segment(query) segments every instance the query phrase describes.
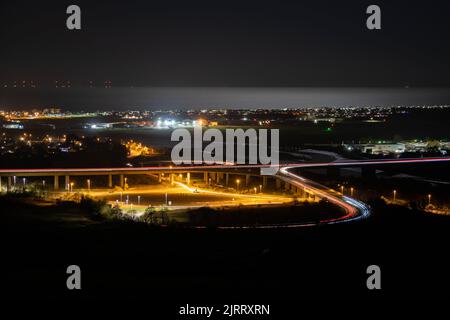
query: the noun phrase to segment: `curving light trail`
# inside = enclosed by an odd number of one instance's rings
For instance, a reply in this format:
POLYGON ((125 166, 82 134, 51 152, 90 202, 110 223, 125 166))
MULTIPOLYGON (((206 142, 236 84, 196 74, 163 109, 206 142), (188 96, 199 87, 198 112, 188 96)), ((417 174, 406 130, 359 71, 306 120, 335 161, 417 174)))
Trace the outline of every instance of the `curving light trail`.
POLYGON ((436 157, 434 158, 398 159, 374 160, 340 160, 332 162, 298 163, 289 163, 277 165, 249 164, 233 164, 197 165, 182 166, 178 165, 174 166, 154 166, 132 167, 89 168, 65 168, 25 169, 0 169, 0 174, 16 174, 17 176, 24 175, 28 173, 51 174, 60 173, 58 174, 83 173, 127 173, 147 171, 178 171, 212 169, 239 169, 266 168, 272 166, 295 168, 328 167, 329 166, 353 166, 395 164, 414 163, 443 162, 450 162, 450 157, 436 157))
MULTIPOLYGON (((223 229, 246 228, 277 228, 281 227, 286 228, 314 226, 320 224, 331 224, 356 220, 368 217, 370 214, 370 208, 365 204, 357 200, 340 194, 335 191, 303 177, 291 172, 292 169, 301 168, 324 167, 339 167, 375 165, 396 164, 426 163, 443 162, 450 162, 450 157, 434 157, 436 158, 402 159, 370 160, 338 160, 333 162, 323 163, 301 163, 283 164, 279 166, 280 170, 277 174, 277 177, 297 187, 302 188, 333 204, 338 206, 343 209, 345 213, 342 217, 331 219, 322 220, 317 223, 311 223, 249 227, 218 227, 223 229)), ((82 173, 90 174, 120 173, 120 174, 145 172, 152 171, 181 171, 217 169, 245 169, 269 167, 271 165, 263 165, 255 164, 251 165, 243 164, 237 164, 235 165, 227 163, 223 164, 198 166, 153 166, 130 168, 131 167, 119 168, 70 168, 48 169, 0 169, 0 174, 13 175, 13 174, 18 176, 30 174, 34 175, 57 174, 84 174, 82 173)))
POLYGON ((318 183, 305 178, 291 172, 289 171, 297 166, 291 167, 281 167, 277 177, 295 186, 310 192, 322 199, 324 199, 333 204, 343 209, 345 213, 342 217, 330 219, 325 219, 318 222, 318 224, 329 224, 350 221, 368 217, 370 214, 370 208, 364 203, 352 198, 338 194, 333 190, 326 187, 318 183))

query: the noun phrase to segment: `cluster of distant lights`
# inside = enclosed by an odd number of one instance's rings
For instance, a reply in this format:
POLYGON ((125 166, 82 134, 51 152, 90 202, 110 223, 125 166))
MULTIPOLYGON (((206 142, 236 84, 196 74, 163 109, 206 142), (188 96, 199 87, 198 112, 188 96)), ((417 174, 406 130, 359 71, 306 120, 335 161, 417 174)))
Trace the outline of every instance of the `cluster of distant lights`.
POLYGON ((162 120, 164 119, 158 119, 156 122, 156 128, 164 129, 166 128, 181 127, 200 127, 204 125, 203 120, 184 121, 178 122, 173 119, 168 119, 162 120))
MULTIPOLYGON (((5 88, 37 88, 38 86, 38 82, 33 80, 19 80, 21 81, 14 80, 16 81, 2 83, 2 87, 5 88)), ((73 83, 69 80, 55 80, 54 83, 54 87, 57 88, 71 88, 73 83)), ((99 81, 98 83, 102 84, 105 88, 111 88, 112 86, 112 82, 111 80, 107 80, 103 82, 99 81)), ((94 81, 89 81, 88 84, 90 88, 94 87, 94 81)), ((45 84, 44 82, 44 86, 49 84, 50 83, 45 84)))
MULTIPOLYGON (((300 112, 309 114, 316 113, 322 113, 326 114, 344 112, 369 114, 378 111, 389 112, 396 111, 399 109, 442 109, 449 108, 449 105, 425 105, 421 106, 363 106, 355 107, 357 106, 342 107, 334 106, 328 107, 324 106, 314 107, 304 107, 290 108, 272 109, 256 108, 225 110, 227 109, 205 109, 197 110, 193 109, 185 110, 147 110, 137 111, 139 110, 109 111, 98 111, 94 113, 90 112, 88 113, 107 116, 115 114, 126 115, 130 117, 162 113, 179 114, 222 114, 233 113, 245 116, 240 120, 248 120, 247 116, 270 112, 273 113, 291 113, 300 112)), ((42 114, 58 114, 62 115, 67 114, 73 114, 69 111, 62 112, 59 108, 50 108, 52 109, 37 110, 35 116, 42 114)), ((0 115, 6 116, 9 115, 31 115, 31 112, 27 111, 8 111, 0 110, 0 115)), ((172 121, 170 120, 164 120, 163 122, 168 121, 172 121)))

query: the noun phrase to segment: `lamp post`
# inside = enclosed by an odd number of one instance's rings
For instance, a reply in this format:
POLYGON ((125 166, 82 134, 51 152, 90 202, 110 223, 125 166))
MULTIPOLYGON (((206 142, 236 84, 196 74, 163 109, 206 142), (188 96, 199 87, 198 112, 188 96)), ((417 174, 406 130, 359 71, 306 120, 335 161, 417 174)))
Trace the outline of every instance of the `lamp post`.
POLYGON ((354 189, 352 186, 350 189, 350 196, 353 197, 354 189))
POLYGON ((74 182, 71 182, 70 185, 70 192, 74 192, 73 191, 74 182))
POLYGON ((238 178, 236 181, 237 189, 237 191, 239 191, 239 187, 240 181, 238 178))
POLYGON ((260 193, 262 193, 262 185, 259 185, 260 193))
POLYGON ((397 190, 393 190, 393 202, 396 203, 396 198, 397 190))
POLYGON ((87 180, 88 193, 90 193, 91 185, 91 181, 92 180, 88 179, 87 180))
POLYGON ((428 194, 428 203, 430 206, 431 202, 431 194, 428 194))
POLYGON ((138 200, 138 207, 140 205, 140 201, 141 197, 139 194, 137 198, 138 200))
POLYGON ((341 194, 344 195, 344 187, 345 186, 341 185, 341 194))

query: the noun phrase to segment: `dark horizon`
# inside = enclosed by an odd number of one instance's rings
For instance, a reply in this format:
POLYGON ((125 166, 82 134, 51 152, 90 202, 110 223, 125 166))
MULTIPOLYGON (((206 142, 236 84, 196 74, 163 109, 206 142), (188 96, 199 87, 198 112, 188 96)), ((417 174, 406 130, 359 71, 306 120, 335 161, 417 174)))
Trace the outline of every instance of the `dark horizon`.
POLYGON ((446 88, 314 88, 250 87, 166 87, 136 88, 113 88, 49 88, 45 89, 33 88, 16 88, 0 89, 0 108, 6 110, 24 110, 36 108, 59 107, 65 110, 75 111, 122 110, 192 109, 212 109, 216 108, 239 109, 271 109, 312 107, 368 107, 373 106, 388 107, 397 106, 450 105, 450 90, 446 88))

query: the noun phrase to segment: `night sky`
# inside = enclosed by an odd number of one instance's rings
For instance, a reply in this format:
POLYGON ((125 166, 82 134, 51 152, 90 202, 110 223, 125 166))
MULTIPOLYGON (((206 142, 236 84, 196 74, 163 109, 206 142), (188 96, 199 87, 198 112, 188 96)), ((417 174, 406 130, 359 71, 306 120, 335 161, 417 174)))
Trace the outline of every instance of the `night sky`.
POLYGON ((70 80, 74 86, 85 86, 91 80, 97 82, 111 80, 114 86, 362 86, 450 86, 449 1, 298 1, 132 1, 0 1, 0 81, 33 80, 43 84, 51 84, 56 80, 70 80), (70 31, 66 29, 66 7, 71 4, 78 4, 82 10, 82 31, 70 31), (382 10, 382 30, 370 31, 366 29, 366 7, 371 4, 378 4, 382 10))

